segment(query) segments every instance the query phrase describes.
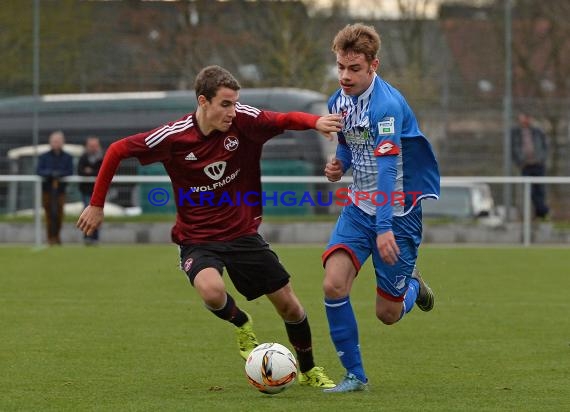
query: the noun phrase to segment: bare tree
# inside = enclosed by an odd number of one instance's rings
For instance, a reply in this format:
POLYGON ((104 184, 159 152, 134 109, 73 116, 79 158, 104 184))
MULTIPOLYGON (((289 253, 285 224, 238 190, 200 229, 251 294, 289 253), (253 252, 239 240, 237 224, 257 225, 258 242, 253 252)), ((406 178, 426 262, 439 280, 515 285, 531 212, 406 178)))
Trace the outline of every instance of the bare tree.
POLYGON ((259 68, 262 80, 257 84, 266 86, 271 85, 292 86, 315 89, 315 80, 322 78, 325 68, 322 57, 324 52, 319 41, 320 30, 310 19, 304 4, 300 2, 265 1, 262 8, 258 8, 257 12, 245 17, 248 31, 256 40, 252 47, 256 54, 252 60, 259 68))
POLYGON ((202 67, 212 64, 220 64, 232 69, 240 64, 239 50, 244 46, 244 42, 247 37, 244 32, 231 30, 236 24, 230 24, 231 12, 224 3, 210 1, 199 0, 171 3, 136 3, 123 5, 119 20, 123 22, 122 27, 127 27, 120 40, 121 47, 128 50, 131 61, 128 68, 133 76, 141 78, 143 88, 172 88, 185 89, 192 88, 195 75, 202 67))
POLYGON ((191 88, 193 79, 200 68, 210 64, 220 64, 239 74, 244 86, 281 86, 314 87, 314 79, 322 75, 321 48, 315 40, 319 30, 310 22, 306 7, 299 1, 252 1, 237 0, 226 2, 198 0, 172 3, 136 3, 124 5, 121 18, 130 29, 125 33, 122 43, 128 45, 131 58, 130 70, 138 76, 149 78, 153 76, 169 76, 178 88, 191 88))
POLYGON ((398 20, 386 20, 380 23, 379 31, 381 35, 389 31, 385 37, 391 39, 382 45, 382 64, 387 70, 383 73, 384 77, 398 86, 408 98, 416 104, 436 101, 439 87, 433 80, 437 73, 442 71, 441 59, 434 59, 435 52, 441 53, 441 40, 436 22, 431 16, 433 8, 437 5, 437 0, 396 0, 398 20))
MULTIPOLYGON (((561 124, 565 121, 569 111, 568 100, 570 96, 570 57, 570 27, 565 16, 570 13, 570 3, 550 0, 542 1, 520 0, 516 3, 515 14, 516 18, 513 27, 513 46, 514 90, 519 104, 532 110, 537 118, 541 118, 548 123, 552 150, 555 154, 559 152, 561 140, 559 135, 561 124)), ((559 156, 553 156, 550 173, 559 175, 562 171, 559 156)))
MULTIPOLYGON (((91 18, 92 6, 86 3, 77 4, 74 0, 56 0, 40 3, 40 85, 42 93, 76 91, 80 81, 81 68, 85 66, 85 46, 92 29, 91 18)), ((29 2, 10 0, 0 7, 0 50, 2 57, 0 64, 0 75, 4 83, 3 92, 10 94, 29 94, 32 90, 32 10, 29 2)))
MULTIPOLYGON (((570 3, 553 0, 519 0, 514 2, 513 19, 513 40, 512 44, 513 60, 513 95, 516 108, 528 111, 536 118, 546 125, 552 156, 548 174, 557 175, 565 174, 564 166, 567 160, 562 155, 564 146, 569 144, 562 133, 564 126, 568 127, 570 108, 570 48, 570 27, 566 17, 570 12, 570 3)), ((555 184, 551 190, 554 202, 561 202, 561 188, 555 184)), ((496 1, 495 6, 498 16, 502 16, 503 1, 496 1)), ((497 26, 500 31, 504 30, 503 19, 497 18, 497 26)))

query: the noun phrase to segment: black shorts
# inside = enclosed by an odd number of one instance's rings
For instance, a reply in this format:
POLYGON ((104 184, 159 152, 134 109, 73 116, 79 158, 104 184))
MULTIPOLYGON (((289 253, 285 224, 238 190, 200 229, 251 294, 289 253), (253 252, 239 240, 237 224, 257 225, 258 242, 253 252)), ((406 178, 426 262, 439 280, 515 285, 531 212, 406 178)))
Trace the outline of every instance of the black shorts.
POLYGON ((208 268, 215 268, 222 276, 225 267, 231 280, 237 291, 250 300, 276 291, 288 284, 290 276, 278 259, 277 255, 272 251, 267 243, 260 234, 242 237, 226 242, 216 242, 193 245, 184 245, 180 247, 181 268, 187 275, 192 285, 197 274, 202 270, 208 268))

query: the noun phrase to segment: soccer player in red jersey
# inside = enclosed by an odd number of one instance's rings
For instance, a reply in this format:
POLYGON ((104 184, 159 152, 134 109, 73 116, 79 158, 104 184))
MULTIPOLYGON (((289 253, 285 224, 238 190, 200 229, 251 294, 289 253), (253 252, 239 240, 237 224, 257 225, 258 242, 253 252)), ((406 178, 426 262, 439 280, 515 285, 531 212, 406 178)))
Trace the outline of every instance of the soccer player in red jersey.
POLYGON ((261 202, 254 195, 261 195, 260 159, 264 142, 286 130, 300 130, 315 129, 326 136, 341 129, 340 115, 319 116, 300 112, 281 113, 262 110, 238 103, 240 85, 228 71, 218 66, 207 66, 196 76, 195 87, 198 104, 196 112, 151 131, 129 136, 111 144, 106 153, 89 206, 82 213, 76 226, 88 235, 97 229, 103 221, 103 205, 109 186, 121 160, 134 156, 144 165, 156 162, 162 162, 172 182, 177 207, 176 222, 171 232, 173 242, 180 246, 180 265, 208 309, 218 317, 235 325, 240 354, 245 360, 258 343, 252 328, 252 318, 237 306, 232 296, 228 294, 222 276, 224 267, 237 290, 250 301, 266 294, 284 321, 289 339, 296 352, 300 370, 299 383, 315 387, 329 388, 335 385, 321 367, 314 365, 311 332, 305 311, 291 287, 288 274, 276 255, 258 232, 262 213, 261 202))

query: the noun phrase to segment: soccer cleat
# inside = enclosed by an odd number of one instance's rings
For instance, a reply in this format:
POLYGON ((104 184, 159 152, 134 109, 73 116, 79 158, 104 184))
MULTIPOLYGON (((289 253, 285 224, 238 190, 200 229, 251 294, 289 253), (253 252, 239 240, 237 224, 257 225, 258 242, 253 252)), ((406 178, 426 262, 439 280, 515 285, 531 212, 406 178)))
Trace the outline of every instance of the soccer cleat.
POLYGON ((341 382, 337 385, 332 388, 324 389, 323 392, 328 393, 342 393, 351 392, 364 391, 368 390, 368 384, 361 381, 352 373, 346 373, 341 382))
POLYGON ((416 300, 416 304, 421 310, 425 312, 430 311, 433 309, 435 297, 433 292, 431 288, 424 281, 419 271, 415 267, 411 277, 414 278, 418 281, 419 285, 419 291, 416 300))
POLYGON ((248 321, 241 326, 236 328, 237 343, 239 348, 240 356, 246 361, 253 349, 259 345, 259 343, 253 330, 253 322, 251 316, 247 313, 246 313, 248 321))
POLYGON ((325 373, 323 367, 316 366, 306 372, 300 373, 298 377, 299 384, 313 387, 322 388, 331 388, 336 387, 334 383, 325 373))

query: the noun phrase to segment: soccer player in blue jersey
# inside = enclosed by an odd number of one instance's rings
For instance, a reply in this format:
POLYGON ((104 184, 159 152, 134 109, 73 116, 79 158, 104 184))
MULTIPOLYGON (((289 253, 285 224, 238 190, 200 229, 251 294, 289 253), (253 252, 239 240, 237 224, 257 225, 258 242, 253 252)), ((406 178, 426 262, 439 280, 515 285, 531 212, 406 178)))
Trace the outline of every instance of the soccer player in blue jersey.
POLYGON ((372 256, 376 279, 376 317, 387 326, 396 323, 417 304, 422 311, 430 311, 434 304, 434 293, 423 280, 415 266, 422 234, 421 198, 439 196, 439 174, 437 162, 430 144, 420 131, 413 112, 400 92, 376 74, 379 63, 380 38, 374 28, 359 23, 347 26, 336 34, 332 48, 336 58, 340 88, 329 99, 329 112, 343 115, 343 129, 338 134, 337 156, 326 164, 325 173, 329 181, 336 182, 352 167, 353 181, 349 188, 350 204, 344 207, 333 231, 327 249, 323 255, 325 307, 329 325, 330 335, 346 373, 336 387, 323 390, 329 393, 339 393, 366 390, 368 381, 363 365, 360 351, 357 322, 350 301, 351 287, 361 267, 368 257, 372 256))

